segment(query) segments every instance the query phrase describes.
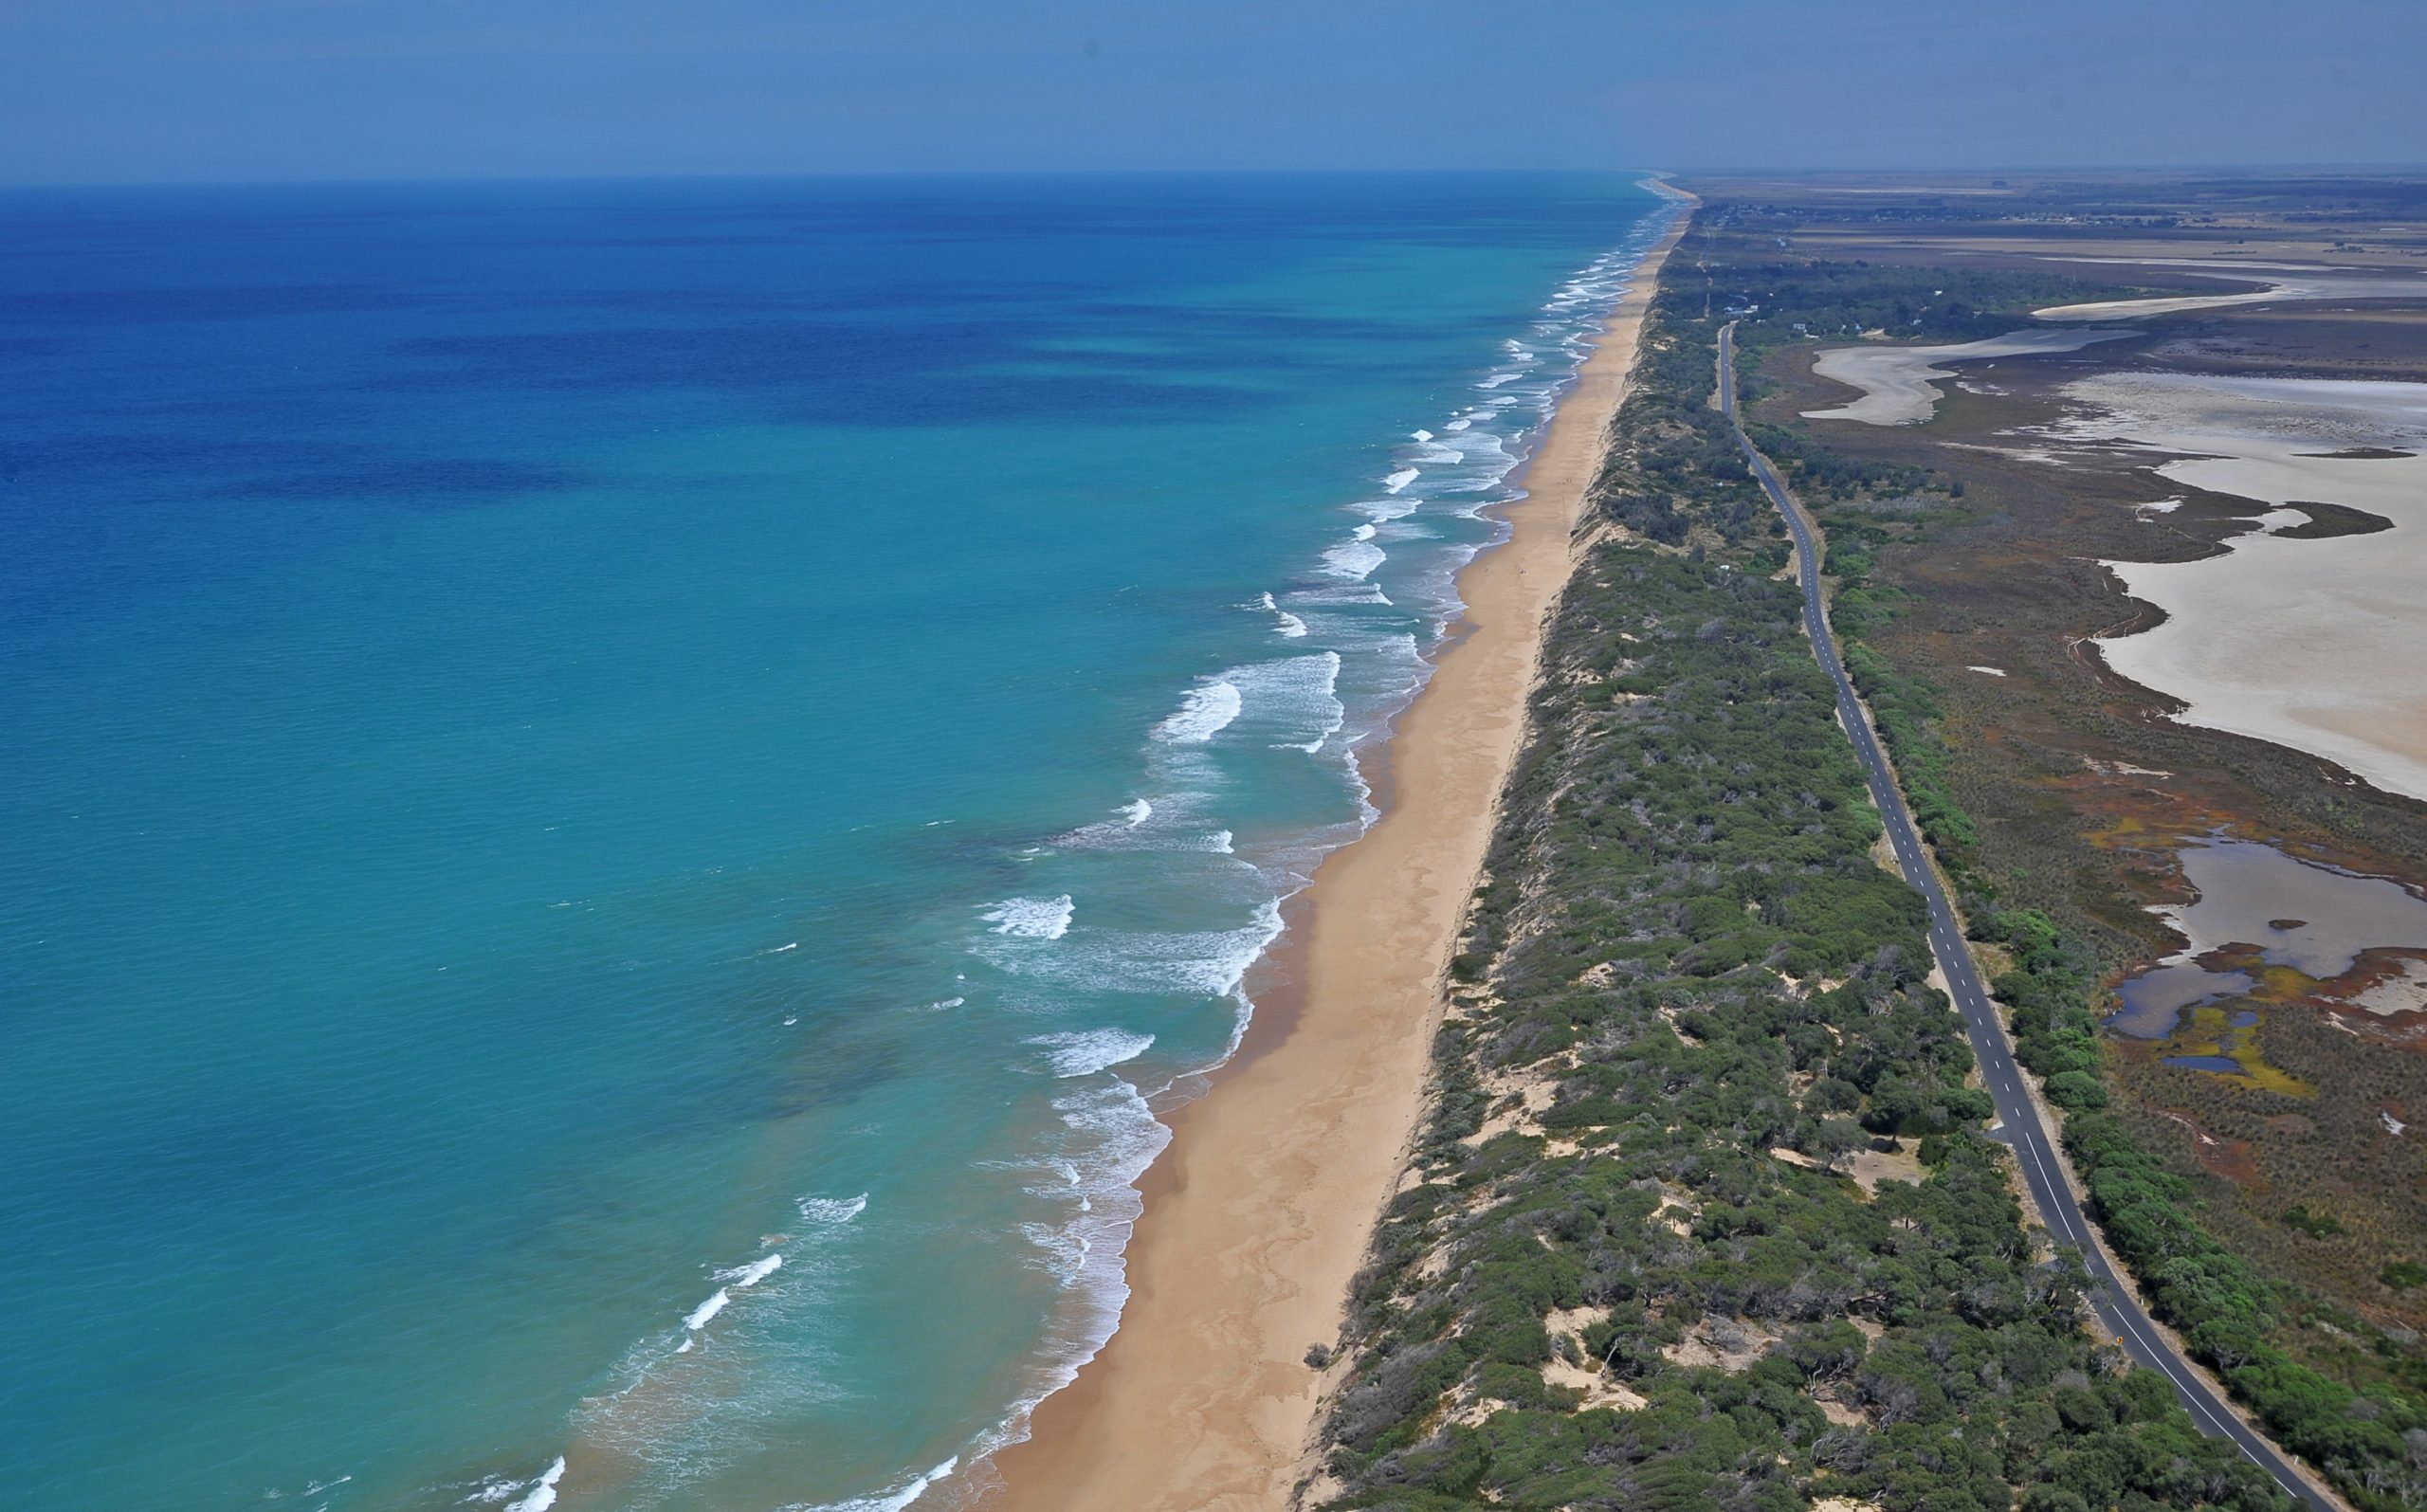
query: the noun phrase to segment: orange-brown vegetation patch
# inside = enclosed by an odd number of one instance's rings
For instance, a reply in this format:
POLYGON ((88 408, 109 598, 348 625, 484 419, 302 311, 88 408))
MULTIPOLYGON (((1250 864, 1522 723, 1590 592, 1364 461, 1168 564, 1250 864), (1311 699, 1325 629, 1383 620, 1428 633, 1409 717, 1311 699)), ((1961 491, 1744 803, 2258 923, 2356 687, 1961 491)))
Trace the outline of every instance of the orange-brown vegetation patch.
POLYGON ((2427 951, 2374 949, 2363 952, 2351 971, 2322 985, 2305 1000, 2327 1013, 2335 1027, 2358 1037, 2415 1051, 2427 1051, 2427 951))
POLYGON ((2221 1139, 2208 1133, 2193 1118, 2181 1112, 2160 1109, 2162 1116, 2182 1127, 2189 1134, 2192 1153, 2204 1168, 2250 1191, 2265 1185, 2254 1158, 2254 1146, 2248 1139, 2221 1139))

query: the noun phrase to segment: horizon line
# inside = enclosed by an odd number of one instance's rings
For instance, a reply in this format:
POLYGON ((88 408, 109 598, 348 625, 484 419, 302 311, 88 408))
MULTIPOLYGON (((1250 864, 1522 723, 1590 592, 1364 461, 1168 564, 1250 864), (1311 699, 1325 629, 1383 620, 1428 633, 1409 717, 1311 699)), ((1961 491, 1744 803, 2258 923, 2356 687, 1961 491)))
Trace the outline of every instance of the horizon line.
POLYGON ((0 178, 0 191, 345 188, 465 185, 662 184, 699 182, 788 182, 828 180, 1350 176, 1562 174, 1688 178, 1872 176, 1919 178, 1935 175, 2154 173, 2189 173, 2225 176, 2296 173, 2377 177, 2427 174, 2427 159, 2396 161, 2233 162, 1979 163, 1923 166, 1748 165, 1676 168, 1506 165, 1442 167, 1402 166, 1277 166, 1137 168, 1097 167, 1027 168, 855 168, 642 172, 452 173, 210 178, 0 178))

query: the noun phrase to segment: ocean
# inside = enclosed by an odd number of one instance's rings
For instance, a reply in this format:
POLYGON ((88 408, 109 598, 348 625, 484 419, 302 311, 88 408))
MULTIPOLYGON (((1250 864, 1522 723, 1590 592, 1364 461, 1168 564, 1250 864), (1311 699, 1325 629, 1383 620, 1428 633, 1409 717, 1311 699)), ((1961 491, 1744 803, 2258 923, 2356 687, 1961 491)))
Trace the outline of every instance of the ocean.
POLYGON ((1627 175, 1514 173, 862 179, 8 191, 0 211, 0 995, 9 1096, 0 1101, 0 1484, 45 1509, 876 1509, 951 1504, 1117 1323, 1135 1180, 1167 1138, 1154 1112, 1199 1092, 1252 1011, 1240 984, 1318 858, 1371 822, 1355 756, 1412 698, 1454 611, 1453 573, 1505 528, 1487 513, 1670 209, 1627 175))

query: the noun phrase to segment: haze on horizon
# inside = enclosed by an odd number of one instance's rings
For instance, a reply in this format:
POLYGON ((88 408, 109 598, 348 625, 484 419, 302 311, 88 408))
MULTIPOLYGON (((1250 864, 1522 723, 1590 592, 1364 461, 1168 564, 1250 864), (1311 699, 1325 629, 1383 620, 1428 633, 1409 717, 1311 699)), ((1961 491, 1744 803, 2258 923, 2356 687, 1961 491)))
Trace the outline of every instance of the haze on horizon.
POLYGON ((2409 0, 2060 0, 1964 9, 1904 0, 1816 6, 1802 0, 1227 0, 1163 8, 1093 0, 95 0, 42 7, 21 0, 0 29, 0 183, 46 183, 1057 170, 1572 167, 1771 168, 2131 165, 2413 164, 2427 159, 2427 99, 2415 75, 2427 47, 2427 8, 2409 0))

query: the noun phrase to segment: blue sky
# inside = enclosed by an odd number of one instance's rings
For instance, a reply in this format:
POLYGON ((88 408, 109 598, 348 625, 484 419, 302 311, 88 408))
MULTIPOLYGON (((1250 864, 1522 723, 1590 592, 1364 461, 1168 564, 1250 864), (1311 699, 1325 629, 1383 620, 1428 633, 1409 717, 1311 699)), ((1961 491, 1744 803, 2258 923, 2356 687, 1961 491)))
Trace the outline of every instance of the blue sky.
POLYGON ((2427 161, 2427 0, 0 0, 0 183, 986 170, 1221 168, 2028 166, 2427 161))

